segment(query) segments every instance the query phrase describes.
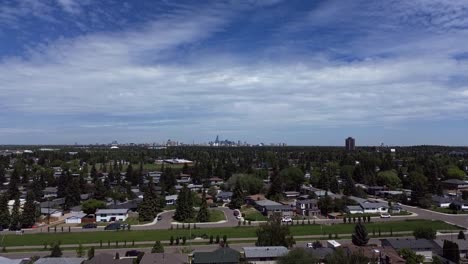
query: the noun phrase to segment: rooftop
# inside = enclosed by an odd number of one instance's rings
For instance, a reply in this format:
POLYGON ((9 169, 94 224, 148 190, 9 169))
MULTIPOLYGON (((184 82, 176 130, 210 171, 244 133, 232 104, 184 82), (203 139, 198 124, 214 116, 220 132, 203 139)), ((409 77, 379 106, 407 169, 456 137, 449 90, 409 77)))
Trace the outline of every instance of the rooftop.
POLYGON ((245 247, 243 248, 244 252, 246 258, 258 258, 275 257, 279 257, 284 255, 288 253, 288 249, 286 247, 280 246, 272 246, 270 247, 245 247))

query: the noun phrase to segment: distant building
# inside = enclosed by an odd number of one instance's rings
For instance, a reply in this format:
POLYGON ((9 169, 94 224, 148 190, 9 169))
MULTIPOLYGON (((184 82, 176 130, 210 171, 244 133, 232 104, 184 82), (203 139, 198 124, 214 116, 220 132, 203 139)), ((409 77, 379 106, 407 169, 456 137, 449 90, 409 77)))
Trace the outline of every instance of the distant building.
POLYGON ((348 137, 345 141, 345 146, 347 151, 354 151, 355 149, 355 139, 351 137, 348 137))

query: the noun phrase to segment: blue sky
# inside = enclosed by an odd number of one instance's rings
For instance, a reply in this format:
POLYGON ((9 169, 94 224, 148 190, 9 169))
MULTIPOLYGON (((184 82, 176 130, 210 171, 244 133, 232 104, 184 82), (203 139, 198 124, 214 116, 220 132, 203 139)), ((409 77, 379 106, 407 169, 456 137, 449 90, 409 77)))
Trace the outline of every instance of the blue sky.
POLYGON ((126 142, 161 142, 171 139, 186 142, 208 142, 216 137, 253 142, 284 142, 294 145, 342 145, 346 137, 355 136, 358 145, 412 145, 423 144, 468 145, 468 0, 310 1, 281 0, 211 1, 23 0, 0 0, 0 144, 54 144, 126 142))

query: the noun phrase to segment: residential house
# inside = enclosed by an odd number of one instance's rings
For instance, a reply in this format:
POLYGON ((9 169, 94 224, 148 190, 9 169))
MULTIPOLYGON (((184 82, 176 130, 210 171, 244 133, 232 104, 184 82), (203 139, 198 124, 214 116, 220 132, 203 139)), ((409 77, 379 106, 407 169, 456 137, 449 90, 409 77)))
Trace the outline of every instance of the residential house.
POLYGON ((177 200, 178 196, 177 194, 173 195, 170 195, 165 197, 166 205, 168 206, 175 205, 177 200))
POLYGON ((224 203, 230 203, 231 201, 231 197, 232 199, 233 192, 221 192, 217 194, 216 199, 218 202, 221 201, 224 203))
POLYGON ((365 201, 367 202, 360 203, 360 205, 363 209, 363 212, 372 214, 373 213, 388 213, 388 209, 389 209, 388 203, 384 202, 372 201, 365 201))
POLYGON ((286 247, 282 246, 268 246, 264 247, 243 247, 244 256, 244 260, 249 263, 254 264, 276 264, 277 259, 287 254, 290 251, 286 247))
POLYGON ((397 252, 402 249, 410 249, 416 253, 416 254, 424 256, 426 262, 432 262, 433 251, 435 246, 430 240, 424 239, 402 238, 394 238, 392 239, 381 239, 381 243, 383 247, 390 247, 397 251, 397 252))
POLYGON ((468 183, 464 181, 457 179, 447 179, 449 180, 442 181, 441 184, 445 192, 451 194, 459 196, 463 190, 468 190, 468 183))
POLYGON ((367 200, 359 198, 357 199, 352 199, 356 201, 360 201, 359 205, 355 205, 347 206, 347 212, 351 214, 364 213, 369 214, 373 214, 388 213, 389 209, 388 203, 371 200, 367 200))
POLYGON ((366 191, 370 195, 376 195, 380 192, 385 190, 385 187, 381 186, 369 186, 366 191))
POLYGON ((50 208, 40 208, 40 212, 42 216, 49 216, 54 218, 58 218, 62 216, 63 215, 63 211, 58 209, 50 208))
POLYGON ((256 201, 265 200, 265 195, 261 194, 257 194, 253 195, 250 195, 245 197, 245 199, 244 199, 246 203, 254 206, 256 205, 256 201))
POLYGON ((263 214, 269 217, 273 214, 276 213, 281 213, 282 216, 293 216, 294 214, 295 208, 289 205, 285 205, 277 202, 266 199, 264 200, 256 201, 255 204, 256 209, 260 211, 263 214))
POLYGON ((87 215, 84 213, 70 213, 65 220, 65 223, 68 224, 78 224, 82 223, 82 218, 83 218, 87 215))
POLYGON ((285 191, 284 193, 283 191, 283 196, 287 199, 292 199, 297 198, 300 194, 299 192, 293 191, 285 191))
POLYGON ((192 181, 192 177, 191 179, 190 175, 186 175, 182 176, 178 179, 176 180, 178 184, 190 184, 192 181))
POLYGON ((192 258, 192 264, 238 264, 240 259, 240 253, 232 248, 226 247, 221 247, 212 252, 194 252, 192 258))
POLYGON ((96 212, 96 221, 99 222, 108 222, 121 221, 125 221, 128 217, 128 209, 98 209, 96 212))
POLYGON ((87 259, 83 258, 79 258, 57 257, 59 258, 51 257, 44 257, 46 258, 41 258, 37 260, 34 264, 81 264, 87 259))
POLYGON ((211 187, 212 186, 219 186, 224 183, 223 179, 222 179, 218 177, 212 177, 208 179, 208 181, 211 187))
POLYGON ((115 259, 113 255, 106 253, 101 253, 96 255, 92 258, 83 262, 83 264, 133 264, 135 258, 122 257, 118 259, 115 259))
POLYGON ((145 253, 139 264, 184 264, 189 263, 188 257, 186 254, 166 253, 145 253))
POLYGON ((360 214, 364 213, 363 208, 361 206, 357 205, 351 205, 346 207, 346 211, 351 214, 360 214))
POLYGON ((449 207, 453 200, 453 198, 449 197, 434 195, 432 197, 432 203, 436 206, 442 208, 449 208, 449 207))
POLYGON ((318 201, 315 199, 302 199, 296 201, 296 213, 297 215, 306 216, 316 216, 320 214, 320 211, 318 207, 318 201))
MULTIPOLYGON (((457 243, 459 248, 461 258, 468 254, 468 240, 460 239, 456 239, 458 240, 453 240, 453 242, 457 243)), ((442 256, 443 254, 443 249, 444 239, 437 239, 433 241, 436 245, 436 246, 434 249, 434 253, 438 253, 437 254, 442 256)))
POLYGON ((24 259, 12 259, 0 256, 0 264, 28 264, 30 261, 31 260, 26 258, 24 259))
POLYGON ((147 177, 151 178, 152 179, 154 183, 159 183, 162 173, 163 172, 157 171, 147 172, 147 177))
POLYGON ((56 198, 57 196, 57 187, 46 187, 43 191, 43 198, 47 199, 50 198, 56 198))

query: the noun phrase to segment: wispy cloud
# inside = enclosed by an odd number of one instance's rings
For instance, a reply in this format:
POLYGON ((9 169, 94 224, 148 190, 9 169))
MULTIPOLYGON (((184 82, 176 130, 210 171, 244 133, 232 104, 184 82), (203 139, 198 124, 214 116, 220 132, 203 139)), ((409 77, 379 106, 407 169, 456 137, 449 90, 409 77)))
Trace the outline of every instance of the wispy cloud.
MULTIPOLYGON (((468 78, 468 61, 456 59, 456 55, 467 51, 464 44, 468 39, 465 27, 468 23, 462 15, 466 10, 459 1, 449 4, 442 1, 432 1, 428 6, 421 1, 392 3, 386 5, 359 1, 344 5, 333 1, 328 1, 298 18, 272 30, 271 43, 248 52, 239 51, 231 52, 204 49, 204 44, 216 45, 229 30, 240 30, 233 25, 246 10, 253 13, 259 8, 266 8, 255 4, 230 6, 224 3, 208 7, 182 7, 171 10, 133 28, 87 34, 71 38, 63 38, 32 47, 25 57, 5 57, 0 63, 0 82, 9 85, 1 86, 1 104, 12 113, 41 115, 51 117, 59 113, 58 122, 47 129, 58 129, 62 126, 73 133, 82 133, 86 139, 92 138, 92 132, 112 130, 115 135, 123 135, 125 127, 135 131, 155 131, 156 135, 182 135, 181 129, 193 132, 199 136, 217 131, 228 131, 245 135, 252 131, 283 131, 285 126, 302 131, 313 128, 377 126, 392 127, 413 121, 448 120, 461 120, 468 115, 468 95, 466 85, 457 80, 468 78), (338 33, 328 32, 323 28, 335 28, 338 33), (310 32, 313 37, 296 37, 310 32), (346 30, 355 35, 340 34, 346 30)), ((63 9, 70 8, 77 2, 65 1, 63 9)), ((273 1, 266 7, 273 8, 281 2, 273 1)), ((78 15, 79 9, 66 11, 78 15)))

